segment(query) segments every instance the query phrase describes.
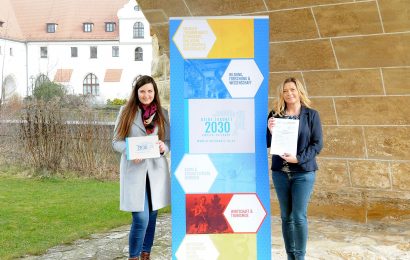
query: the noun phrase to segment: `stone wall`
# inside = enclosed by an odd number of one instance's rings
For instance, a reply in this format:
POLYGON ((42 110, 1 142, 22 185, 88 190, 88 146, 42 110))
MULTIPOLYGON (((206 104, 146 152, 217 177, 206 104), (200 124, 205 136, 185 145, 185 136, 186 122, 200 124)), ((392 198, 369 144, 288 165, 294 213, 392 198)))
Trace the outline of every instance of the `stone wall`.
MULTIPOLYGON (((324 132, 324 148, 319 158, 320 169, 317 175, 317 183, 310 208, 310 215, 352 219, 362 221, 410 218, 410 105, 410 15, 410 1, 406 0, 268 0, 137 0, 151 25, 152 33, 157 36, 162 54, 169 52, 168 17, 179 16, 254 15, 268 15, 270 19, 270 99, 272 103, 276 87, 285 77, 294 76, 306 84, 309 94, 320 113, 324 132)), ((278 211, 277 203, 273 194, 273 213, 278 211)))

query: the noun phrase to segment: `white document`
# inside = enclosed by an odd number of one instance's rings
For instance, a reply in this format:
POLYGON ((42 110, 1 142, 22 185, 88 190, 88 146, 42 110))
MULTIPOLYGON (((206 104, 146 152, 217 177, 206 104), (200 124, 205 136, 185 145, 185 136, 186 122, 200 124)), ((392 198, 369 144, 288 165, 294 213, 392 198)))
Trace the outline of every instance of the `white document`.
POLYGON ((156 158, 160 157, 159 146, 158 142, 158 138, 157 134, 152 136, 134 137, 130 137, 126 138, 126 146, 127 160, 142 159, 152 158, 156 158))
POLYGON ((288 153, 292 155, 296 156, 297 152, 297 144, 299 124, 299 120, 289 119, 275 118, 275 125, 272 132, 272 138, 271 143, 270 154, 283 155, 284 153, 288 153))

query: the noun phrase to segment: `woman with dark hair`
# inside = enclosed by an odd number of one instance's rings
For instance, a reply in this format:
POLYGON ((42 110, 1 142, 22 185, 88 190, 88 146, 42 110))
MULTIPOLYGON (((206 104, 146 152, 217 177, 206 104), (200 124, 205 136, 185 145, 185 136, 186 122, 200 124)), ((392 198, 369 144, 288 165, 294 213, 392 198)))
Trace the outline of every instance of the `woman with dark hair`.
POLYGON ((299 124, 297 144, 297 155, 287 153, 272 156, 272 177, 277 196, 279 201, 282 223, 282 232, 286 250, 289 260, 295 259, 300 260, 304 259, 308 234, 307 211, 308 205, 315 181, 315 171, 318 169, 316 161, 316 156, 321 150, 323 145, 322 140, 322 131, 320 118, 318 112, 311 108, 310 101, 307 95, 307 91, 300 81, 294 78, 288 78, 279 86, 274 108, 269 114, 268 118, 267 141, 268 148, 271 144, 272 133, 275 131, 275 124, 276 118, 284 118, 288 119, 299 120, 299 124))
POLYGON ((114 137, 112 143, 114 150, 121 153, 120 170, 120 209, 128 212, 132 212, 132 223, 129 238, 129 259, 137 259, 146 260, 150 259, 150 254, 153 243, 158 209, 162 208, 170 204, 170 182, 169 169, 165 154, 169 152, 170 142, 168 111, 161 107, 160 99, 157 86, 153 78, 149 76, 140 76, 136 82, 129 99, 125 106, 121 107, 120 111, 115 124, 114 133, 114 137), (149 135, 158 135, 159 140, 158 143, 161 156, 157 158, 127 160, 125 138, 130 137, 148 136, 149 135))

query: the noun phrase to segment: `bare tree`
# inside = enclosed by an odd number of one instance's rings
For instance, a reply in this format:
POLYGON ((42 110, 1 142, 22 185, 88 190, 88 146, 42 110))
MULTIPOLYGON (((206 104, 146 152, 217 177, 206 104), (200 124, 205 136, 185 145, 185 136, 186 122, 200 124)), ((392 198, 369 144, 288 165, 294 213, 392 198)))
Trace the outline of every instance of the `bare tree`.
POLYGON ((61 110, 58 104, 58 100, 50 102, 38 101, 34 100, 32 103, 28 103, 22 116, 20 127, 20 136, 21 140, 24 144, 27 153, 31 159, 34 166, 39 169, 44 169, 56 171, 60 168, 66 145, 66 123, 62 116, 61 110))

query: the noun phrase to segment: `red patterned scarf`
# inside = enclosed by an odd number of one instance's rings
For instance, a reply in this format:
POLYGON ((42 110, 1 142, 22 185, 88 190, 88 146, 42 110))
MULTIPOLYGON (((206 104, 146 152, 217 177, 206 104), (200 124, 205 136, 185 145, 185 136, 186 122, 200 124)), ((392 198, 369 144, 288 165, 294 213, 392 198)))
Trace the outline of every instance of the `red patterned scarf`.
POLYGON ((152 133, 153 133, 155 126, 155 121, 154 119, 156 115, 157 108, 156 104, 152 103, 148 105, 143 105, 145 104, 140 103, 139 107, 140 107, 142 114, 142 118, 144 126, 148 135, 152 133))

